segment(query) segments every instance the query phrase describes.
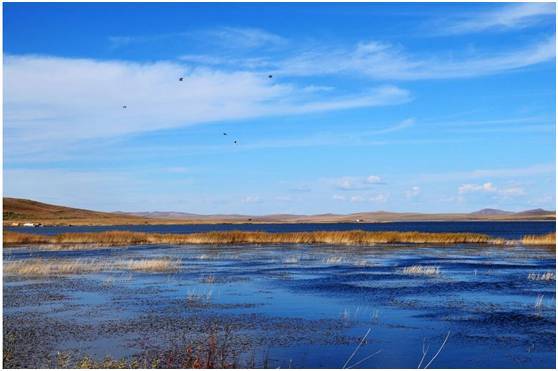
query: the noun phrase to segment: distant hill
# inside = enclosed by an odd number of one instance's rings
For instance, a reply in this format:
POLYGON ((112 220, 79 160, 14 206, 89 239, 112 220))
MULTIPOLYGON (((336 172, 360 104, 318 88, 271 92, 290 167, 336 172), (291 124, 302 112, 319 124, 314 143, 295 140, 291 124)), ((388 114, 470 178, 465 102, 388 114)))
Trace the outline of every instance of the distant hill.
POLYGON ((117 224, 140 224, 145 221, 143 218, 131 215, 124 216, 112 213, 91 211, 87 210, 49 204, 31 200, 3 197, 3 220, 4 224, 21 223, 63 224, 117 224))
POLYGON ((350 222, 354 223, 408 221, 441 221, 524 220, 555 220, 556 216, 554 211, 539 209, 529 210, 517 213, 494 209, 484 209, 470 213, 454 213, 436 214, 414 213, 401 213, 384 211, 355 213, 351 214, 329 214, 309 215, 279 214, 256 216, 234 214, 228 215, 201 215, 189 213, 168 211, 142 212, 133 213, 125 212, 100 212, 48 204, 31 200, 4 197, 3 202, 3 217, 4 225, 10 225, 14 223, 39 223, 47 225, 115 225, 146 224, 184 224, 207 223, 329 223, 350 222))
POLYGON ((470 213, 472 215, 507 215, 514 214, 513 212, 501 210, 499 209, 486 208, 484 209, 483 209, 470 213))
POLYGON ((550 211, 539 208, 535 209, 533 209, 520 212, 516 213, 516 215, 535 216, 553 214, 555 214, 555 211, 550 211))

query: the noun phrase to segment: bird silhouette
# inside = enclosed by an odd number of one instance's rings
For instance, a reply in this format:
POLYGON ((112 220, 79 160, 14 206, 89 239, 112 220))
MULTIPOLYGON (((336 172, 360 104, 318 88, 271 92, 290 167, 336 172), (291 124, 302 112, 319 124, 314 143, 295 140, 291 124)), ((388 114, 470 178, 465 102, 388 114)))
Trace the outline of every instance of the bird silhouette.
POLYGON ((270 73, 270 75, 268 75, 268 78, 271 79, 273 77, 270 73))
POLYGON ((235 139, 234 144, 238 144, 236 140, 235 139))
POLYGON ((224 132, 223 135, 226 136, 228 134, 224 132))
POLYGON ((125 109, 128 107, 125 105, 123 105, 122 108, 125 109))
POLYGON ((179 80, 180 81, 182 82, 184 79, 183 77, 180 77, 179 80))

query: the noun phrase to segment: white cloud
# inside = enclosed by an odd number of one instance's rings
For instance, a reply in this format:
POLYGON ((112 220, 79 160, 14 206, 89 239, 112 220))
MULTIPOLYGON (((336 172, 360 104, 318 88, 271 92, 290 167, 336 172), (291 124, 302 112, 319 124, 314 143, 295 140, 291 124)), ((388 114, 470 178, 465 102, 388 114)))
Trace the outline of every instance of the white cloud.
POLYGON ((288 40, 280 36, 264 30, 256 28, 228 27, 222 27, 215 29, 202 32, 202 34, 207 35, 212 39, 221 45, 228 48, 233 47, 246 48, 272 47, 286 45, 288 40))
POLYGON ((526 194, 525 190, 521 187, 517 186, 497 187, 491 182, 486 182, 482 184, 464 184, 458 187, 458 193, 461 195, 469 193, 489 193, 497 195, 505 198, 507 197, 522 196, 526 194))
POLYGON ((233 55, 222 56, 224 55, 217 56, 206 54, 186 54, 178 57, 179 60, 190 64, 194 64, 212 66, 226 67, 238 69, 250 69, 263 68, 271 64, 267 57, 246 57, 240 58, 233 55))
POLYGON ((11 155, 44 149, 60 148, 61 144, 81 140, 112 137, 128 134, 220 121, 280 115, 290 115, 365 107, 370 107, 403 103, 409 99, 408 92, 393 86, 382 86, 360 94, 309 98, 302 88, 291 84, 274 83, 254 72, 227 72, 204 68, 192 68, 178 63, 162 62, 144 64, 118 61, 102 61, 35 56, 7 56, 4 60, 4 110, 5 143, 11 155), (179 82, 177 77, 183 77, 185 81, 179 82))
POLYGON ((327 179, 325 183, 333 184, 337 189, 347 191, 360 190, 369 189, 376 185, 384 183, 381 177, 375 175, 371 175, 366 177, 351 177, 347 176, 338 178, 331 179, 327 179))
POLYGON ((458 189, 458 193, 461 194, 476 192, 495 192, 496 190, 495 186, 491 183, 487 182, 483 184, 465 184, 461 185, 458 189))
POLYGON ((490 169, 480 169, 468 171, 422 174, 417 179, 421 181, 434 182, 486 178, 507 178, 528 177, 538 175, 548 175, 555 174, 556 170, 556 166, 553 164, 536 164, 530 166, 518 168, 490 169))
POLYGON ((458 34, 471 33, 489 30, 497 30, 520 29, 536 24, 546 19, 551 20, 555 15, 555 3, 524 3, 518 4, 506 5, 492 11, 481 12, 455 20, 449 20, 447 25, 441 27, 441 33, 458 34))
POLYGON ((413 198, 417 196, 421 193, 421 188, 418 186, 414 186, 410 189, 406 191, 405 192, 405 197, 408 199, 413 198))
POLYGON ((372 196, 368 197, 368 201, 373 202, 377 202, 382 203, 387 201, 389 197, 389 195, 385 194, 381 193, 383 194, 379 194, 372 196))
POLYGON ((291 196, 277 196, 276 195, 275 200, 283 202, 291 202, 293 200, 291 196))
POLYGON ((257 196, 246 196, 241 199, 241 203, 246 204, 248 204, 261 203, 262 201, 261 197, 257 196))
POLYGON ((512 50, 486 53, 479 53, 475 56, 461 56, 453 58, 441 58, 437 56, 413 56, 408 54, 400 47, 391 44, 376 41, 362 42, 352 49, 323 49, 306 52, 279 62, 276 73, 297 76, 359 73, 378 80, 409 80, 467 78, 500 73, 519 69, 545 62, 552 62, 555 56, 555 37, 550 37, 537 43, 525 47, 512 50))
POLYGON ((290 192, 301 193, 307 193, 312 191, 312 190, 309 186, 301 185, 299 186, 295 186, 288 189, 290 192))
POLYGON ((347 201, 351 203, 382 203, 388 201, 388 195, 381 193, 377 194, 371 195, 364 194, 360 195, 355 195, 348 197, 343 195, 339 195, 335 194, 332 198, 338 201, 347 201))
POLYGON ((288 40, 278 35, 262 29, 246 27, 218 27, 216 28, 192 31, 137 35, 117 35, 109 37, 110 47, 117 48, 124 47, 134 44, 157 43, 167 40, 182 40, 190 43, 195 42, 216 45, 223 49, 243 49, 266 48, 273 48, 288 45, 288 40))
POLYGON ((382 180, 379 176, 371 175, 366 178, 366 183, 371 184, 377 184, 382 182, 382 180))
POLYGON ((363 202, 367 200, 362 196, 351 196, 350 198, 350 202, 354 203, 363 202))
POLYGON ((499 190, 499 194, 506 197, 522 196, 526 194, 525 190, 521 187, 517 186, 512 186, 514 187, 510 187, 504 188, 499 190))

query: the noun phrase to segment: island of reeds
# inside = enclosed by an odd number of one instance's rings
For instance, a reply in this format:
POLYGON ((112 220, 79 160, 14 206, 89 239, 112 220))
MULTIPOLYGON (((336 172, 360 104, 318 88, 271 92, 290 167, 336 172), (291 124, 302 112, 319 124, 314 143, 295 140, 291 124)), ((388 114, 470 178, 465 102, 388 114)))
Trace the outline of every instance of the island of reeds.
POLYGON ((41 244, 58 245, 69 244, 106 245, 117 246, 137 244, 171 244, 176 245, 199 244, 217 244, 221 245, 238 244, 324 244, 354 246, 363 246, 381 244, 440 244, 444 245, 459 244, 493 244, 497 245, 512 244, 535 245, 555 245, 556 234, 552 233, 544 235, 531 235, 525 236, 520 240, 509 240, 494 238, 484 234, 468 233, 434 233, 385 231, 377 232, 357 230, 351 231, 325 231, 274 233, 262 232, 232 231, 221 231, 185 234, 169 234, 122 231, 116 231, 81 233, 65 233, 54 235, 29 234, 10 231, 4 231, 3 246, 12 246, 26 244, 41 244))

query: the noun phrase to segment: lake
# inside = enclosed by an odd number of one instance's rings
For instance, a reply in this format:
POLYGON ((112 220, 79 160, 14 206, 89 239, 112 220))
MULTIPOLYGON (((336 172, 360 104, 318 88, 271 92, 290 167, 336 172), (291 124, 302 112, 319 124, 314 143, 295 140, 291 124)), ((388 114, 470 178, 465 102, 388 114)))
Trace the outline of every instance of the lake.
POLYGON ((40 228, 30 227, 8 227, 7 229, 20 232, 52 235, 53 234, 76 232, 94 232, 116 230, 124 230, 140 232, 161 233, 187 233, 234 230, 249 231, 278 232, 334 231, 358 230, 373 231, 409 231, 432 232, 460 232, 481 233, 496 237, 511 239, 518 239, 527 234, 542 234, 554 232, 556 228, 556 221, 512 221, 508 222, 473 221, 469 222, 403 222, 369 223, 330 223, 278 224, 205 224, 183 225, 124 225, 102 226, 49 226, 40 228))
MULTIPOLYGON (((4 264, 31 259, 72 259, 91 262, 103 262, 170 257, 179 261, 180 267, 176 272, 152 273, 122 270, 101 271, 47 278, 4 276, 4 337, 15 360, 12 366, 39 367, 52 366, 58 351, 75 359, 87 355, 97 360, 153 354, 166 354, 164 361, 173 366, 168 349, 184 352, 185 344, 202 344, 210 339, 229 344, 236 366, 298 368, 415 368, 419 365, 436 368, 555 368, 556 280, 539 280, 537 275, 555 271, 555 251, 544 247, 459 245, 453 246, 389 246, 357 247, 292 245, 254 246, 177 246, 157 245, 73 250, 47 250, 43 247, 4 248, 4 264), (447 339, 437 358, 432 358, 447 339)), ((551 231, 555 223, 420 223, 357 224, 360 230, 404 230, 480 232, 506 238, 551 231)), ((144 226, 125 229, 185 233, 223 228, 223 226, 144 226)), ((225 228, 274 231, 314 230, 314 225, 233 225, 225 228)), ((58 233, 65 228, 34 228, 38 232, 58 233)), ((71 227, 71 231, 100 230, 108 227, 71 227)), ((354 225, 338 224, 325 227, 354 229, 354 225)))

